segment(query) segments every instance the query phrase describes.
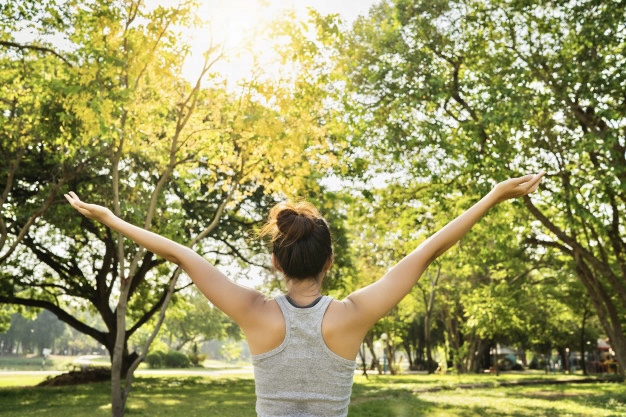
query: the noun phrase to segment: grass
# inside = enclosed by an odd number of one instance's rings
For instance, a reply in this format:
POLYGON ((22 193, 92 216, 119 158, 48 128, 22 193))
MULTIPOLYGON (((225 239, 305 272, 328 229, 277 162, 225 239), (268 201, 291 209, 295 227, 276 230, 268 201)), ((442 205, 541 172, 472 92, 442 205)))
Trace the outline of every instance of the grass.
POLYGON ((358 377, 355 383, 349 416, 353 417, 412 416, 447 417, 477 417, 481 416, 498 417, 552 417, 556 416, 577 417, 626 417, 626 391, 623 383, 598 382, 587 384, 576 383, 574 378, 570 383, 551 385, 551 380, 566 380, 567 376, 541 375, 503 375, 499 377, 476 375, 463 375, 461 376, 403 376, 390 378, 375 376, 366 381, 362 377, 358 377), (537 381, 537 385, 508 386, 504 387, 497 385, 501 383, 511 383, 517 380, 529 382, 530 379, 537 381), (458 386, 468 384, 494 385, 486 388, 458 388, 458 386))
MULTIPOLYGON (((402 417, 406 416, 453 417, 550 417, 554 416, 577 417, 626 417, 626 391, 623 383, 596 382, 583 384, 572 382, 556 385, 549 384, 553 380, 563 380, 571 377, 555 375, 486 375, 416 375, 356 377, 350 409, 348 417, 402 417), (531 380, 536 381, 536 385, 511 386, 503 387, 498 384, 531 380), (482 384, 483 388, 467 388, 470 384, 482 384)), ((235 375, 216 377, 174 375, 170 376, 137 376, 128 403, 127 416, 165 417, 174 415, 187 416, 255 417, 254 381, 250 375, 239 376, 235 375)), ((110 383, 99 383, 69 387, 29 387, 37 379, 30 375, 18 376, 0 376, 0 416, 7 417, 30 415, 41 417, 110 416, 110 383)))

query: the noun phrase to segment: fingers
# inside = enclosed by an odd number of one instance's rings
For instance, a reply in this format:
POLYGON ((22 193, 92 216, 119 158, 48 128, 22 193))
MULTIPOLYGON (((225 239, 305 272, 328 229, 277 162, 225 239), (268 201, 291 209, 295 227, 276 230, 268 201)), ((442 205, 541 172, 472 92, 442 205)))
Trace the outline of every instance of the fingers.
POLYGON ((535 174, 533 178, 530 182, 533 185, 531 186, 536 188, 540 183, 542 179, 545 174, 545 171, 542 171, 537 174, 535 174))
POLYGON ((528 174, 514 179, 517 185, 520 185, 526 183, 530 183, 535 184, 533 183, 537 182, 545 175, 545 171, 540 171, 539 173, 535 174, 528 174))
POLYGON ((74 192, 69 192, 68 194, 64 194, 64 196, 69 203, 74 207, 75 206, 77 201, 80 201, 74 192))
POLYGON ((532 193, 538 188, 545 173, 543 170, 536 174, 528 174, 520 177, 512 178, 502 183, 501 182, 502 187, 500 192, 502 192, 501 201, 512 198, 520 197, 532 193))
POLYGON ((84 208, 84 204, 79 198, 73 191, 71 191, 67 194, 63 194, 72 207, 74 208, 83 214, 84 208))
POLYGON ((545 174, 544 170, 536 174, 529 174, 519 177, 511 179, 514 186, 519 187, 526 187, 531 188, 539 184, 542 178, 545 174))
POLYGON ((526 183, 522 183, 519 185, 522 185, 527 189, 526 194, 529 194, 533 192, 537 189, 540 184, 542 179, 545 174, 545 171, 541 171, 537 174, 533 174, 525 176, 526 177, 530 177, 532 178, 528 179, 526 183))
POLYGON ((521 177, 513 178, 515 185, 519 185, 524 184, 532 180, 535 176, 535 174, 528 174, 521 177))

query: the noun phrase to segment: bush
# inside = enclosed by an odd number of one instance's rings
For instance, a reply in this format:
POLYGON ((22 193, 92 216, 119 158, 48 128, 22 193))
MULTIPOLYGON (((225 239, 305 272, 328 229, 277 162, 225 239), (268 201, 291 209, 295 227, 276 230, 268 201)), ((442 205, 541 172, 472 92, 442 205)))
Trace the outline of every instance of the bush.
POLYGON ((175 351, 171 351, 166 353, 164 357, 164 363, 165 367, 170 368, 187 368, 191 366, 191 363, 188 357, 184 354, 180 352, 175 351))
POLYGON ((186 368, 191 367, 191 362, 189 358, 184 354, 180 352, 176 351, 170 351, 166 353, 162 351, 157 350, 147 355, 145 360, 149 367, 153 369, 168 368, 186 368))
POLYGON ((207 355, 199 353, 192 353, 188 355, 189 359, 193 365, 194 366, 199 366, 207 359, 207 355))
POLYGON ((163 368, 165 364, 165 353, 157 350, 147 355, 145 360, 148 365, 150 368, 155 369, 163 368))

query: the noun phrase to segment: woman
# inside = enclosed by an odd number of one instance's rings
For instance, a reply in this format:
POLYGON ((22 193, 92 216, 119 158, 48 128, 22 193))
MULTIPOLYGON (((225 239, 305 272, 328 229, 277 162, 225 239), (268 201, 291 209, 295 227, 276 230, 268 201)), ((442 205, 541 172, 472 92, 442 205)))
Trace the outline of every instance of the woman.
POLYGON ((317 210, 308 203, 282 203, 273 208, 262 234, 271 236, 273 248, 272 263, 284 276, 287 294, 271 300, 258 291, 234 283, 201 256, 189 248, 123 221, 106 208, 82 202, 73 192, 64 196, 78 212, 123 234, 148 250, 178 265, 185 271, 208 300, 228 315, 240 326, 246 337, 253 359, 257 399, 256 413, 261 417, 339 417, 347 414, 358 350, 367 331, 408 293, 430 263, 461 239, 490 208, 505 200, 529 194, 538 189, 543 173, 505 180, 473 206, 421 244, 377 281, 351 294, 340 301, 321 294, 322 282, 333 261, 330 232, 326 223, 317 210))

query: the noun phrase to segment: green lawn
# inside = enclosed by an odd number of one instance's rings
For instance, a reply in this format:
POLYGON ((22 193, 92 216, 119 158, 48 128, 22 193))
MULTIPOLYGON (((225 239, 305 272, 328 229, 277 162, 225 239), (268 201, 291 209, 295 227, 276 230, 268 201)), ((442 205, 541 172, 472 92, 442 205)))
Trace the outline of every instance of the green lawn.
POLYGON ((626 388, 623 383, 609 383, 603 382, 579 384, 571 383, 560 385, 552 385, 548 383, 551 379, 563 379, 567 377, 535 375, 531 376, 503 375, 499 377, 476 375, 457 376, 382 377, 372 377, 366 382, 359 378, 355 384, 349 416, 358 417, 373 416, 484 417, 553 417, 557 416, 576 417, 626 417, 626 388), (498 383, 505 382, 525 381, 531 380, 545 380, 545 384, 502 387, 497 387, 498 383), (487 388, 457 388, 462 384, 494 385, 487 388))
MULTIPOLYGON (((626 390, 623 383, 598 382, 581 384, 573 383, 550 385, 549 380, 567 378, 563 376, 521 375, 466 375, 462 376, 420 375, 386 376, 373 375, 367 380, 361 376, 356 377, 349 417, 421 416, 436 417, 482 417, 486 416, 531 417, 565 416, 570 417, 626 417, 626 390), (546 381, 531 385, 500 387, 499 383, 530 379, 546 381), (470 388, 464 384, 486 384, 490 387, 470 388)), ((127 415, 152 417, 179 416, 254 417, 254 383, 251 376, 227 376, 215 377, 182 376, 137 377, 129 402, 127 415)), ((37 387, 27 386, 37 382, 32 375, 9 376, 0 374, 0 416, 16 416, 35 415, 39 417, 110 416, 109 382, 70 387, 37 387)))

